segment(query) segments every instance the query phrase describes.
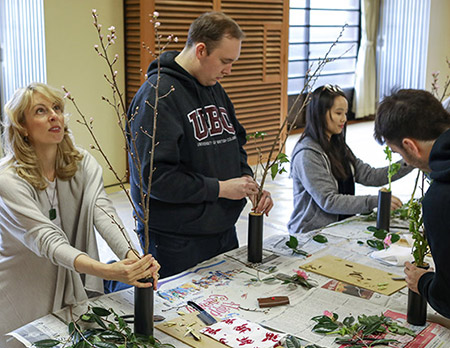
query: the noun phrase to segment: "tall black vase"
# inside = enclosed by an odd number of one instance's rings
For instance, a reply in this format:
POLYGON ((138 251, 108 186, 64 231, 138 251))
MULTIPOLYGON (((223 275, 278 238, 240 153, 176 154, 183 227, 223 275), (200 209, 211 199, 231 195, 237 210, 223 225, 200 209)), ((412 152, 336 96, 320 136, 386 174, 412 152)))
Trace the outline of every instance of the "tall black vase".
MULTIPOLYGON (((408 294, 407 318, 407 322, 413 325, 419 326, 423 326, 426 322, 427 310, 427 302, 425 298, 419 294, 409 289, 408 294)), ((423 266, 416 266, 420 268, 427 269, 430 267, 428 263, 423 266)))
MULTIPOLYGON (((154 322, 154 291, 153 287, 149 288, 141 288, 135 287, 134 292, 134 333, 147 336, 153 336, 154 322)), ((143 282, 151 282, 153 285, 153 278, 142 280, 139 281, 143 282)))
POLYGON ((391 191, 380 190, 378 196, 377 220, 377 229, 383 229, 389 232, 390 222, 391 200, 392 195, 391 191))
POLYGON ((252 212, 249 213, 248 236, 248 261, 254 263, 260 263, 262 260, 263 238, 263 214, 257 214, 252 212))
POLYGON ((426 322, 427 310, 427 302, 425 298, 419 294, 409 289, 408 294, 407 320, 407 322, 413 325, 419 326, 423 326, 426 322))

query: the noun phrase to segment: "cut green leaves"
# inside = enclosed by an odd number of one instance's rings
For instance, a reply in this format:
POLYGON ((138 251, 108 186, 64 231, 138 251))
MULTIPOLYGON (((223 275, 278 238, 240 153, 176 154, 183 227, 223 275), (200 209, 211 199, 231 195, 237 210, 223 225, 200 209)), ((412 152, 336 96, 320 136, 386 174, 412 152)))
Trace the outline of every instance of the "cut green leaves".
POLYGON ((328 241, 328 239, 324 236, 320 234, 316 234, 313 238, 313 240, 319 243, 327 243, 328 241))

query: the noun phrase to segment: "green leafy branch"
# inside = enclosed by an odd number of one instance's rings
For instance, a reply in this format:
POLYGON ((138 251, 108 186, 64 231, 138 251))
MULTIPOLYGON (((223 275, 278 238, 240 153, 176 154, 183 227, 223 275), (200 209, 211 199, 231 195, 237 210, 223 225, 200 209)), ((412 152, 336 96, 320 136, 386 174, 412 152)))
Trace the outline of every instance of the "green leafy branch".
POLYGON ((415 332, 401 325, 392 319, 382 314, 369 316, 363 314, 356 319, 352 316, 345 317, 342 322, 338 321, 338 314, 325 311, 323 315, 310 318, 317 323, 312 329, 313 332, 327 335, 336 334, 343 337, 335 339, 335 343, 343 345, 347 348, 366 347, 373 347, 379 345, 388 345, 392 343, 399 343, 394 339, 386 339, 382 337, 389 332, 394 334, 415 336, 415 332))
POLYGON ((372 247, 377 249, 380 250, 388 249, 389 248, 391 244, 398 242, 400 239, 400 235, 399 235, 395 233, 389 233, 385 230, 383 229, 379 229, 374 226, 370 226, 366 228, 368 229, 367 230, 373 233, 373 237, 377 238, 375 239, 371 239, 367 240, 367 244, 372 247))
POLYGON ((291 235, 289 239, 290 240, 285 243, 292 251, 292 255, 296 254, 308 257, 312 255, 307 252, 298 248, 299 243, 298 242, 297 238, 291 235))
MULTIPOLYGON (((288 288, 292 290, 297 288, 298 284, 299 285, 308 289, 317 286, 317 282, 313 280, 308 279, 308 275, 304 271, 298 270, 294 270, 294 275, 287 275, 283 273, 279 273, 263 278, 260 277, 260 273, 261 272, 257 271, 256 275, 253 274, 242 269, 241 273, 245 273, 252 276, 247 284, 253 284, 262 283, 269 284, 280 280, 284 284, 289 284, 288 288)), ((270 273, 274 272, 276 268, 270 269, 270 273)))
POLYGON ((306 273, 306 272, 299 270, 294 270, 294 274, 290 276, 282 273, 278 273, 275 277, 280 280, 283 281, 283 284, 289 284, 289 288, 292 290, 296 289, 298 285, 299 285, 305 288, 310 289, 317 286, 318 284, 315 280, 311 280, 306 273))
POLYGON ((423 225, 422 206, 423 193, 425 181, 425 176, 423 172, 419 171, 416 178, 414 188, 410 199, 407 205, 408 209, 409 231, 411 232, 413 240, 413 249, 412 253, 414 258, 415 264, 420 267, 425 266, 424 258, 430 251, 425 232, 423 225), (422 176, 422 198, 414 198, 416 190, 418 185, 418 181, 420 176, 422 176))
POLYGON ((392 163, 392 152, 388 145, 386 145, 384 149, 384 153, 386 154, 386 160, 387 158, 389 164, 388 169, 388 191, 391 191, 391 186, 392 178, 399 170, 402 164, 398 163, 392 163))
POLYGON ((75 321, 71 321, 68 325, 68 338, 62 340, 48 339, 38 341, 33 344, 33 347, 40 348, 47 348, 61 346, 64 348, 142 348, 146 347, 161 348, 176 348, 170 344, 164 344, 152 336, 148 336, 136 335, 123 318, 116 313, 113 309, 107 309, 100 307, 89 307, 87 312, 83 314, 75 321), (108 318, 112 315, 112 319, 108 318))

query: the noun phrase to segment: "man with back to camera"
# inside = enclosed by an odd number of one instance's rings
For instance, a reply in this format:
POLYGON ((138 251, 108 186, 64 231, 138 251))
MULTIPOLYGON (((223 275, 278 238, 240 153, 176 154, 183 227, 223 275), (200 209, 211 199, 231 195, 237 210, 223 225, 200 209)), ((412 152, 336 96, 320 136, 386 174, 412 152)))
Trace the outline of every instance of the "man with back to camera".
MULTIPOLYGON (((191 24, 186 44, 182 52, 166 51, 160 57, 160 74, 159 95, 168 95, 158 101, 158 112, 156 136, 157 144, 154 155, 154 171, 151 189, 149 229, 150 233, 150 252, 161 264, 160 277, 165 277, 178 273, 214 256, 238 247, 235 224, 246 203, 246 196, 253 200, 258 191, 258 185, 252 178, 253 173, 247 162, 247 156, 243 146, 246 141, 244 129, 238 121, 231 101, 219 82, 224 77, 230 74, 232 65, 238 59, 244 34, 236 22, 221 12, 209 12, 201 15, 191 24)), ((128 111, 128 117, 133 118, 131 125, 131 134, 137 134, 137 151, 143 163, 142 178, 148 179, 151 138, 142 134, 141 127, 151 134, 153 119, 153 108, 147 104, 155 105, 155 92, 150 83, 156 83, 158 64, 153 60, 148 69, 148 77, 135 96, 128 111)), ((143 214, 140 204, 139 173, 129 155, 131 194, 139 214, 143 214)), ((254 211, 267 214, 274 204, 267 191, 263 191, 262 199, 254 211)), ((138 220, 137 232, 143 240, 143 224, 138 220)), ((147 182, 143 187, 147 192, 147 182)))
POLYGON ((395 152, 399 153, 407 163, 429 173, 432 181, 422 203, 425 231, 435 265, 435 271, 420 269, 409 262, 405 263, 406 282, 409 288, 425 297, 430 305, 439 313, 450 319, 450 269, 448 265, 448 256, 450 252, 450 204, 450 114, 444 109, 442 105, 431 93, 421 90, 406 89, 399 91, 384 99, 378 107, 375 120, 375 131, 374 135, 378 142, 387 144, 395 152))

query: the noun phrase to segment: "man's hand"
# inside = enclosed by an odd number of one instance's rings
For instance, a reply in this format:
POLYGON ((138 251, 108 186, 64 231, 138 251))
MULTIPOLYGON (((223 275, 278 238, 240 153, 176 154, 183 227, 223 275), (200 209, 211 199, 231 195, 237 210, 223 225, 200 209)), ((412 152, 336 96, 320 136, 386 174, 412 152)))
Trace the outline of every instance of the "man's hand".
POLYGON ((258 206, 255 207, 257 196, 257 195, 258 194, 249 196, 250 200, 251 200, 254 207, 253 210, 256 213, 264 213, 267 217, 270 210, 271 210, 274 205, 273 201, 269 192, 263 189, 261 198, 259 202, 258 206))
POLYGON ((401 200, 397 197, 393 195, 392 194, 391 201, 391 210, 393 211, 402 207, 403 204, 401 200))
POLYGON ((244 177, 230 179, 225 181, 219 181, 219 197, 233 200, 237 200, 256 194, 258 191, 258 186, 256 182, 249 176, 242 176, 244 177))
POLYGON ((419 294, 418 287, 418 283, 421 276, 425 273, 433 271, 431 269, 427 270, 420 268, 416 267, 416 266, 409 262, 405 262, 404 266, 405 266, 404 272, 406 275, 405 279, 407 284, 408 288, 415 292, 419 294))

